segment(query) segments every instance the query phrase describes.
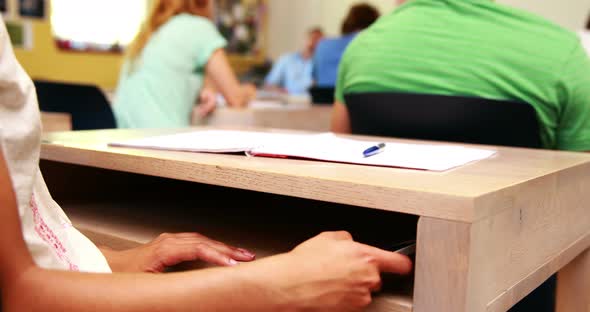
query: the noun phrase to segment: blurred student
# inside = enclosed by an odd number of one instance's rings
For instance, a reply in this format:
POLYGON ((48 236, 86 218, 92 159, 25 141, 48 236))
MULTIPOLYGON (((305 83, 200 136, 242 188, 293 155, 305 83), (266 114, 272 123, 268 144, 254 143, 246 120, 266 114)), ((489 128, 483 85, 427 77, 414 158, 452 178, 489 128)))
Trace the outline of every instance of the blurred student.
POLYGON ((319 28, 313 28, 308 33, 304 49, 302 51, 286 54, 278 59, 265 79, 265 89, 273 91, 277 91, 294 95, 304 95, 313 84, 312 71, 313 67, 312 58, 318 42, 323 38, 323 31, 319 28))
POLYGON ((252 252, 228 246, 195 233, 165 234, 152 242, 134 249, 122 251, 101 250, 74 228, 58 204, 51 198, 40 171, 39 164, 41 129, 38 105, 33 84, 15 58, 3 21, 0 16, 0 162, 0 278, 1 308, 6 311, 221 311, 266 312, 281 311, 362 311, 371 301, 371 293, 380 288, 380 272, 407 273, 412 267, 407 257, 357 243, 345 232, 324 233, 302 244, 291 252, 254 262, 237 265, 238 261, 250 261, 254 259, 252 252), (146 274, 162 272, 169 266, 185 261, 201 260, 228 267, 172 274, 146 274))
POLYGON ((323 39, 318 45, 313 58, 313 73, 315 85, 319 87, 334 87, 337 79, 338 67, 344 52, 352 40, 363 30, 367 28, 371 25, 379 18, 380 14, 376 8, 368 4, 357 4, 351 8, 341 27, 341 36, 337 38, 331 38, 323 39))
POLYGON ((215 95, 205 87, 205 80, 213 90, 217 90, 223 95, 230 106, 244 107, 255 94, 255 88, 251 86, 241 86, 230 66, 224 48, 227 42, 218 31, 212 21, 212 0, 155 0, 149 17, 136 39, 129 48, 127 58, 122 70, 115 100, 114 111, 119 128, 160 128, 189 126, 193 109, 200 97, 204 102, 205 110, 214 109, 215 95))
MULTIPOLYGON (((351 133, 350 118, 345 99, 345 94, 371 92, 390 92, 450 96, 463 96, 528 103, 536 110, 540 126, 540 136, 545 148, 575 151, 590 151, 590 60, 576 35, 540 17, 487 0, 448 0, 444 1, 414 0, 408 2, 389 15, 382 18, 353 41, 343 57, 339 71, 331 131, 342 133, 351 133)), ((555 279, 553 278, 510 311, 553 311, 552 302, 554 297, 555 279)))
POLYGON ((374 92, 393 92, 453 96, 463 96, 528 103, 536 110, 541 127, 540 133, 544 148, 575 151, 590 151, 590 61, 576 35, 542 18, 526 12, 486 0, 448 0, 444 1, 414 0, 408 2, 389 15, 384 17, 362 33, 351 43, 342 59, 337 85, 332 130, 345 133, 351 131, 349 117, 344 95, 351 93, 374 92))

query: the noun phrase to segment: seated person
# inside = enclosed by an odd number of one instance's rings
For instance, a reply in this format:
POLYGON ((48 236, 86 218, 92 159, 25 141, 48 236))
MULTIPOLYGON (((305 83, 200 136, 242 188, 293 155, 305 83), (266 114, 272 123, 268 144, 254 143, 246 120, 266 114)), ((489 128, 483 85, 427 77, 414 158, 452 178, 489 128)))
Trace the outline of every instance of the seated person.
MULTIPOLYGON (((540 135, 544 148, 575 151, 590 151, 590 60, 576 35, 535 15, 486 0, 448 0, 444 1, 414 0, 408 2, 388 16, 382 18, 353 41, 343 57, 339 71, 331 131, 342 133, 351 133, 350 117, 345 100, 345 94, 371 92, 387 92, 471 97, 527 103, 536 110, 540 124, 540 135)), ((510 311, 553 311, 550 301, 554 293, 553 278, 510 311)))
POLYGON ((313 83, 312 76, 312 57, 318 43, 323 36, 323 31, 319 28, 313 28, 308 32, 306 44, 303 51, 287 54, 281 57, 275 63, 271 71, 267 76, 265 80, 265 89, 271 91, 277 91, 294 95, 305 95, 313 83))
POLYGON ((540 134, 544 148, 575 151, 590 151, 590 61, 575 34, 532 14, 495 3, 489 0, 450 0, 446 1, 414 0, 408 2, 389 15, 382 18, 358 36, 351 44, 342 59, 337 86, 332 128, 336 132, 346 133, 351 131, 344 95, 352 93, 373 92, 390 92, 472 97, 528 103, 536 110, 541 127, 540 134))
POLYGON ((411 262, 404 256, 357 243, 345 232, 325 233, 302 244, 291 252, 242 265, 236 264, 254 260, 254 254, 246 250, 235 248, 194 233, 166 234, 150 243, 130 250, 116 251, 98 248, 74 227, 60 207, 51 197, 39 168, 41 129, 38 106, 33 83, 16 60, 3 20, 0 15, 0 141, 0 267, 1 309, 5 311, 230 311, 257 312, 288 311, 362 311, 371 301, 371 294, 379 289, 381 283, 380 272, 407 273, 411 270, 411 262), (167 266, 194 260, 202 260, 226 267, 187 272, 166 274, 147 274, 163 272, 167 266))
POLYGON ((359 32, 365 29, 375 22, 379 17, 379 10, 368 4, 357 4, 351 8, 342 25, 342 36, 335 38, 329 38, 321 40, 316 49, 313 59, 313 76, 316 87, 334 87, 336 83, 339 64, 343 54, 350 42, 357 36, 359 32))
POLYGON ((226 41, 218 31, 212 21, 212 2, 208 0, 155 0, 150 15, 143 28, 129 49, 126 61, 122 69, 114 105, 114 112, 119 128, 162 128, 190 126, 193 109, 200 96, 207 99, 205 103, 207 111, 214 108, 215 96, 204 87, 206 77, 212 88, 218 90, 225 98, 230 106, 239 107, 246 106, 250 98, 254 97, 255 86, 241 86, 230 66, 224 51, 226 41))

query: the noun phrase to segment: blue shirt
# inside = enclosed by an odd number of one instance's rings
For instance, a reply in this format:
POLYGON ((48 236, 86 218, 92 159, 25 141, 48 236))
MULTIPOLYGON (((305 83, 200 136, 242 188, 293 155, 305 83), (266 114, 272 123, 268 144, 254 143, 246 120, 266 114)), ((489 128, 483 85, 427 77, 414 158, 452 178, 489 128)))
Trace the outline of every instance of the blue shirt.
POLYGON ((322 40, 318 45, 313 60, 314 69, 312 74, 317 86, 322 87, 334 87, 336 84, 338 73, 338 68, 343 55, 348 46, 357 35, 359 33, 353 33, 341 37, 322 40))
POLYGON ((217 50, 225 47, 226 42, 213 23, 205 18, 187 14, 181 14, 172 18, 153 34, 137 60, 132 64, 128 62, 123 67, 116 95, 114 112, 119 128, 171 128, 186 127, 190 125, 192 109, 196 105, 199 94, 203 84, 205 68, 212 54, 217 50))
POLYGON ((286 89, 289 94, 298 95, 306 94, 308 90, 313 84, 312 73, 313 65, 311 59, 306 59, 298 52, 282 56, 274 65, 271 71, 265 79, 265 84, 273 86, 277 86, 286 89))

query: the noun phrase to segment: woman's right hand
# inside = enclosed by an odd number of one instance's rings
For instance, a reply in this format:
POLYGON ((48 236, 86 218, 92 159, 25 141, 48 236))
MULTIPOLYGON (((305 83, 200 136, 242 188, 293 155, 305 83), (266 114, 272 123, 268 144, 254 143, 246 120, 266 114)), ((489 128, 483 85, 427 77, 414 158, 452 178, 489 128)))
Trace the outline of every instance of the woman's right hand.
POLYGON ((302 244, 289 253, 278 257, 283 257, 277 273, 274 277, 274 282, 280 298, 286 298, 285 310, 292 311, 330 311, 339 312, 348 311, 352 312, 361 311, 372 302, 372 293, 381 290, 381 272, 401 274, 408 274, 412 269, 412 263, 406 256, 386 251, 354 242, 350 234, 346 232, 326 232, 302 244))

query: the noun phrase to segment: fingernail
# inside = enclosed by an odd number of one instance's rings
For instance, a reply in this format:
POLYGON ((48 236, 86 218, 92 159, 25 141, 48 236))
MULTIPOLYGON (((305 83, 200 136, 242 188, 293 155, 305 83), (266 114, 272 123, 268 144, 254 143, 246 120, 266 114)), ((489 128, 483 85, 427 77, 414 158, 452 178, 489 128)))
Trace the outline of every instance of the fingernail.
POLYGON ((248 257, 253 258, 255 257, 255 253, 254 255, 253 253, 249 251, 244 249, 238 248, 239 253, 240 252, 244 255, 248 257))
POLYGON ((239 264, 236 260, 232 259, 228 259, 230 260, 228 262, 230 266, 235 266, 239 264))

